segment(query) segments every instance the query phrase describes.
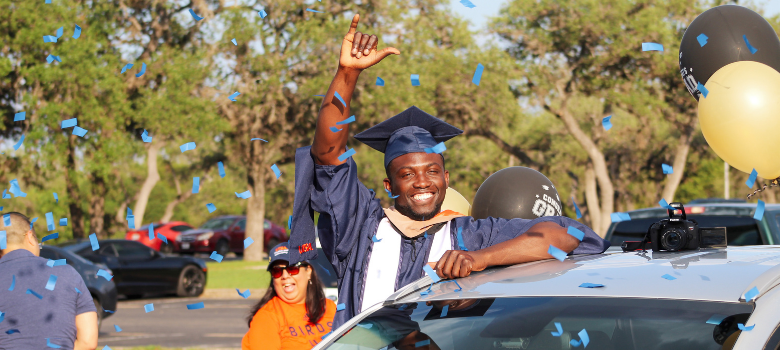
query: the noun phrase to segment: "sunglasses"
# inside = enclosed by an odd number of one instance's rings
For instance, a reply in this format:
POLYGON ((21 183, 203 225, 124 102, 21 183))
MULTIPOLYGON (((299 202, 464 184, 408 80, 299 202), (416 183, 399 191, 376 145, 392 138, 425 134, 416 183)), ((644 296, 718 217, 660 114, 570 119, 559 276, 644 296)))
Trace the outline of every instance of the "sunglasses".
POLYGON ((292 276, 297 275, 300 271, 300 267, 305 266, 309 266, 301 262, 288 266, 275 266, 271 267, 270 271, 273 278, 280 278, 285 270, 289 273, 288 274, 292 276))

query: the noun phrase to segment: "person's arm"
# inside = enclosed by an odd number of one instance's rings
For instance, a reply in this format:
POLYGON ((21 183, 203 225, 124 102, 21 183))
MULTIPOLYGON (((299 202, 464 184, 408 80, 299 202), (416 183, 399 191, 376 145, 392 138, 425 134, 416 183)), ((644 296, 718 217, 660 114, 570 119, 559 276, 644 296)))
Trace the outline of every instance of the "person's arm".
POLYGON ((375 35, 368 35, 356 31, 359 20, 359 14, 355 14, 349 30, 342 43, 338 69, 334 78, 326 94, 318 116, 311 153, 316 163, 322 165, 339 165, 344 163, 337 158, 344 152, 349 133, 349 124, 337 126, 343 130, 333 133, 329 127, 337 127, 336 123, 349 117, 349 106, 359 75, 363 70, 372 66, 391 54, 400 55, 400 51, 391 47, 376 51, 378 39, 375 35), (336 91, 341 96, 346 106, 334 95, 336 91))
POLYGON ((73 349, 76 350, 93 350, 97 348, 98 344, 98 320, 96 312, 87 312, 79 314, 75 318, 75 323, 77 331, 76 338, 73 349))
POLYGON ((569 253, 579 246, 579 240, 567 233, 567 229, 553 222, 541 222, 532 226, 524 233, 516 237, 480 250, 474 251, 451 250, 446 252, 436 264, 435 269, 441 278, 456 278, 465 277, 474 271, 481 271, 488 267, 523 263, 552 258, 548 251, 550 245, 569 253))

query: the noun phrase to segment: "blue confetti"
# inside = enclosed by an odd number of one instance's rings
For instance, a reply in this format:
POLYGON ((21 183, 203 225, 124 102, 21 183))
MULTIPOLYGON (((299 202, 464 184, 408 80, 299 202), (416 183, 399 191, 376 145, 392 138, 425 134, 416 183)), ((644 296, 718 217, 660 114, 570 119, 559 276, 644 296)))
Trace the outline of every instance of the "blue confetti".
POLYGON ((331 331, 327 333, 320 338, 323 339, 323 340, 331 334, 334 332, 332 331, 331 331))
POLYGON ((746 302, 749 302, 756 298, 759 294, 759 290, 755 286, 747 292, 744 295, 746 302))
POLYGON ((43 36, 43 39, 44 43, 50 43, 48 42, 57 43, 58 40, 57 37, 49 35, 45 35, 47 36, 43 36))
POLYGON ((11 226, 11 222, 10 213, 7 213, 3 215, 3 223, 5 227, 7 227, 11 226))
POLYGON ((258 13, 260 15, 261 19, 264 19, 267 15, 267 13, 263 10, 265 9, 261 9, 258 13))
POLYGON ((754 48, 749 42, 746 36, 747 35, 743 35, 743 39, 745 42, 749 50, 750 50, 751 54, 755 54, 758 50, 759 49, 754 48))
POLYGON ((340 129, 336 127, 332 126, 330 127, 330 131, 335 133, 336 132, 342 131, 344 129, 340 129))
POLYGON ((52 291, 53 291, 56 285, 57 280, 57 276, 52 274, 49 278, 45 287, 45 289, 52 291))
POLYGON ((236 46, 237 46, 237 42, 235 38, 234 38, 230 41, 236 46))
POLYGON ((154 307, 153 303, 148 304, 144 305, 144 309, 146 313, 148 313, 154 311, 154 307))
MULTIPOLYGON (((460 0, 460 3, 466 7, 469 8, 474 8, 476 7, 473 3, 468 0, 460 0)), ((478 83, 477 85, 479 85, 478 83)))
POLYGON ((26 193, 22 192, 17 179, 14 179, 9 182, 11 187, 9 191, 12 194, 16 197, 26 197, 27 195, 26 193))
POLYGON ((665 209, 674 211, 677 210, 677 209, 669 205, 666 200, 662 198, 658 203, 662 208, 666 208, 665 209))
POLYGON ((250 237, 249 237, 244 240, 244 249, 247 249, 250 245, 254 243, 253 239, 250 237))
POLYGON ((267 143, 269 141, 259 138, 251 138, 250 141, 253 141, 258 140, 263 141, 267 143))
POLYGON ((15 275, 12 275, 12 281, 11 285, 8 290, 9 291, 13 291, 15 287, 15 275))
POLYGON ((214 204, 210 203, 209 203, 205 206, 207 206, 207 209, 209 212, 210 213, 214 212, 217 209, 214 204))
POLYGON ((9 335, 15 333, 19 333, 21 332, 17 329, 11 329, 5 332, 5 333, 9 335))
POLYGON ((410 76, 412 86, 420 86, 419 75, 417 74, 411 74, 411 78, 410 76))
POLYGON ((150 241, 154 239, 155 237, 154 229, 154 225, 152 224, 150 224, 147 226, 148 230, 148 237, 150 241))
POLYGON ((59 224, 62 228, 62 226, 67 226, 68 219, 66 218, 61 218, 59 222, 59 224))
POLYGON ((219 254, 215 251, 214 250, 210 256, 211 259, 216 261, 220 263, 223 259, 223 256, 219 254))
POLYGON ((449 305, 446 305, 442 308, 440 318, 442 318, 446 317, 448 313, 449 305))
POLYGON ((187 142, 189 143, 182 144, 180 147, 181 154, 182 153, 186 152, 185 151, 197 149, 195 148, 197 147, 195 142, 187 142))
POLYGON ((415 347, 420 347, 428 345, 430 345, 430 339, 425 339, 427 340, 420 341, 415 343, 415 347))
POLYGON ((2 312, 0 312, 0 323, 4 320, 5 314, 2 312))
POLYGON ((372 242, 377 243, 382 241, 382 240, 377 238, 375 234, 373 237, 372 235, 372 242))
POLYGON ((274 173, 277 180, 281 175, 282 174, 281 172, 276 164, 274 164, 271 167, 271 169, 274 173))
POLYGON ((753 217, 756 220, 761 221, 763 217, 765 209, 765 205, 764 201, 760 200, 758 200, 757 207, 755 213, 753 217))
POLYGON ((742 323, 738 323, 738 328, 742 331, 751 331, 755 326, 756 325, 746 326, 742 323))
POLYGON ((348 118, 342 121, 336 123, 336 125, 345 125, 356 121, 356 119, 354 115, 353 115, 348 118))
POLYGON ((671 281, 672 280, 676 280, 677 278, 668 274, 664 274, 666 275, 660 276, 663 278, 671 281))
POLYGON ((248 289, 244 292, 243 293, 238 289, 236 289, 236 290, 240 296, 241 296, 245 299, 247 299, 251 294, 250 290, 248 289))
POLYGON ((754 169, 753 169, 750 174, 748 180, 744 183, 750 188, 752 188, 754 185, 757 178, 757 171, 754 169))
POLYGON ((122 68, 120 75, 121 74, 125 73, 128 69, 132 68, 134 64, 130 63, 126 65, 122 68))
POLYGON ((462 227, 458 227, 457 234, 458 245, 459 249, 464 251, 468 251, 467 247, 465 245, 462 235, 462 227))
POLYGON ((79 25, 75 25, 73 37, 73 39, 77 39, 80 37, 82 30, 80 26, 79 25))
POLYGON ((611 220, 614 224, 616 222, 629 221, 631 220, 630 216, 628 213, 616 212, 611 214, 611 220))
POLYGON ((50 338, 46 338, 47 343, 47 347, 52 348, 58 349, 62 347, 61 346, 56 344, 51 343, 50 338))
POLYGON ((386 192, 389 198, 394 199, 399 197, 399 195, 393 196, 391 191, 390 191, 387 189, 385 189, 386 192))
POLYGON ((96 274, 97 277, 102 277, 109 281, 110 281, 113 279, 113 275, 102 269, 99 269, 99 270, 96 274))
POLYGON ((26 114, 26 112, 19 112, 14 115, 14 122, 18 121, 22 121, 25 120, 26 114))
POLYGON ((192 193, 195 194, 199 193, 200 184, 199 183, 199 177, 193 177, 192 193))
POLYGON ((122 332, 122 330, 118 325, 114 325, 116 333, 117 332, 122 332))
POLYGON ((435 153, 439 154, 443 153, 447 149, 444 143, 445 142, 441 142, 436 145, 430 148, 424 148, 425 153, 435 153))
POLYGON ((56 38, 60 39, 59 38, 64 34, 64 27, 61 27, 57 29, 56 34, 56 38))
POLYGON ((579 207, 578 206, 573 196, 572 197, 572 202, 573 202, 576 214, 576 218, 578 219, 582 218, 582 214, 579 207))
POLYGON ((697 35, 697 39, 701 47, 705 46, 707 44, 708 36, 702 33, 698 37, 697 35))
POLYGON ((251 197, 252 195, 250 191, 248 189, 247 191, 240 193, 234 192, 238 198, 245 199, 247 199, 251 197))
POLYGON ((582 241, 584 237, 584 232, 572 226, 569 226, 567 230, 567 232, 568 234, 573 236, 579 240, 580 241, 582 241))
POLYGON ((356 152, 355 150, 351 148, 341 155, 338 158, 339 161, 343 162, 350 157, 351 157, 356 154, 356 152))
POLYGON ((47 266, 52 267, 53 269, 53 267, 66 265, 67 263, 66 259, 62 259, 54 260, 49 259, 47 262, 47 266))
POLYGON ((699 82, 697 84, 697 90, 701 93, 704 98, 707 98, 709 92, 707 88, 699 82))
POLYGON ((236 102, 236 97, 240 95, 240 93, 236 91, 237 92, 235 92, 228 97, 232 102, 236 102))
POLYGON ((292 219, 292 215, 288 216, 288 229, 291 229, 292 219))
POLYGON ((38 298, 42 300, 43 296, 39 294, 31 289, 27 289, 26 294, 31 294, 38 298))
POLYGON ((323 12, 315 10, 308 8, 307 7, 306 11, 318 13, 323 13, 323 12))
POLYGON ((570 344, 575 347, 579 347, 577 346, 582 345, 586 348, 589 342, 589 337, 586 330, 584 329, 578 333, 580 339, 579 341, 575 340, 570 340, 570 344))
POLYGON ((188 310, 193 310, 202 309, 205 307, 204 302, 198 302, 200 303, 188 304, 186 305, 188 310))
POLYGON ((167 237, 159 233, 156 234, 156 235, 158 239, 162 240, 165 244, 169 244, 168 243, 167 237))
POLYGON ((727 315, 717 314, 713 314, 706 322, 707 324, 718 325, 722 322, 722 320, 729 316, 727 315))
MULTIPOLYGON (((334 91, 334 96, 341 102, 342 106, 346 107, 346 104, 344 100, 341 96, 337 91, 334 91)), ((339 124, 337 123, 337 125, 341 125, 339 124)))
POLYGON ((61 123, 61 129, 63 129, 76 126, 77 124, 77 118, 70 118, 72 119, 63 120, 61 123))
POLYGON ((341 303, 337 305, 337 311, 340 311, 345 310, 345 304, 343 303, 341 303))
POLYGON ((673 167, 669 165, 666 164, 662 164, 662 170, 663 174, 673 174, 673 167))
POLYGON ((375 85, 378 86, 384 86, 385 84, 385 83, 383 79, 379 77, 377 77, 375 85))
POLYGON ((25 135, 23 134, 20 139, 13 147, 14 150, 18 150, 22 145, 25 138, 25 135))
POLYGON ((226 174, 225 171, 224 166, 222 162, 218 162, 218 170, 220 177, 224 178, 226 174))
POLYGON ((604 129, 605 130, 607 131, 611 129, 612 127, 611 118, 611 114, 610 116, 604 117, 602 121, 602 125, 604 129))
POLYGON ((92 251, 95 251, 99 249, 99 244, 97 238, 96 233, 94 233, 89 235, 89 239, 91 244, 92 251))
POLYGON ((79 289, 74 287, 75 291, 79 294, 83 294, 82 293, 79 289))
POLYGON ((658 43, 646 42, 647 43, 642 43, 642 51, 658 51, 663 52, 664 50, 663 45, 662 45, 658 43))
POLYGON ((0 231, 0 250, 8 249, 7 248, 7 236, 6 231, 0 231))
POLYGON ((144 130, 141 136, 143 141, 143 142, 147 143, 151 143, 153 139, 150 135, 149 137, 147 130, 144 129, 144 130))
POLYGON ((700 275, 700 278, 704 281, 710 281, 710 278, 706 276, 702 275, 700 275))
POLYGON ((43 238, 41 242, 42 243, 43 243, 49 240, 53 240, 58 238, 59 236, 59 234, 58 233, 55 233, 48 235, 43 238))
POLYGON ((55 200, 55 203, 58 204, 58 196, 56 192, 53 192, 53 196, 55 200))
POLYGON ((552 255, 554 258, 560 261, 564 261, 566 259, 567 253, 564 251, 552 245, 550 245, 548 249, 548 254, 552 255))
POLYGON ((204 18, 197 15, 191 7, 189 10, 189 11, 192 16, 196 22, 201 20, 204 18))
POLYGON ((441 279, 433 269, 430 265, 426 264, 423 267, 424 272, 432 279, 433 283, 439 282, 441 279))
POLYGON ((87 133, 89 131, 78 126, 75 126, 72 132, 72 134, 80 137, 84 137, 87 133))
POLYGON ((598 288, 605 287, 605 286, 601 284, 587 283, 582 283, 582 284, 578 286, 581 288, 598 288))
POLYGON ((556 337, 560 337, 563 333, 563 330, 561 325, 559 322, 555 322, 554 324, 557 330, 557 332, 551 332, 551 335, 556 337))
POLYGON ((142 63, 142 67, 139 73, 136 74, 135 77, 140 77, 144 75, 146 70, 146 64, 144 63, 142 63))
MULTIPOLYGON (((478 86, 480 85, 481 78, 484 68, 484 66, 480 63, 479 63, 476 69, 472 79, 472 83, 478 86)), ((467 1, 469 0, 461 0, 461 3, 465 2, 464 1, 469 3, 470 5, 471 3, 467 1)), ((473 3, 471 6, 473 7, 473 3)))
POLYGON ((56 60, 56 61, 61 63, 62 62, 59 56, 57 56, 50 54, 51 55, 47 56, 47 63, 51 63, 56 60))

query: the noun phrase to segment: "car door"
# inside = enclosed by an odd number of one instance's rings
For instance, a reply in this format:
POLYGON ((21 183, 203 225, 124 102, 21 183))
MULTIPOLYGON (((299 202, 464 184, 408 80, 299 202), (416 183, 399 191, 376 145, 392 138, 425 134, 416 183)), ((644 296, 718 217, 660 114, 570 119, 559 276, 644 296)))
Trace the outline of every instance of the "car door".
POLYGON ((236 252, 243 252, 244 248, 245 230, 246 223, 246 219, 240 219, 229 229, 230 243, 231 251, 236 252))
MULTIPOLYGON (((162 292, 169 289, 167 278, 170 272, 160 255, 150 248, 137 242, 131 241, 123 241, 119 242, 112 242, 111 245, 115 250, 122 279, 121 282, 128 294, 141 294, 151 292, 162 292)), ((118 270, 114 270, 116 276, 118 270)))

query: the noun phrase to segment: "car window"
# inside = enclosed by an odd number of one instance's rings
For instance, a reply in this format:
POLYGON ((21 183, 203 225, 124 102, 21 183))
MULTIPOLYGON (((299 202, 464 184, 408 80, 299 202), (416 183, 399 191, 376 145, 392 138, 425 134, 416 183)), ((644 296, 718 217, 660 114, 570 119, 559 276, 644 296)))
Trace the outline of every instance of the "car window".
POLYGON ((51 249, 46 249, 48 248, 44 247, 40 250, 40 257, 53 260, 57 260, 62 259, 59 254, 55 251, 51 249))
POLYGON ((123 258, 149 258, 153 256, 153 251, 149 248, 141 244, 134 242, 129 241, 127 242, 117 242, 111 243, 117 253, 118 257, 123 258))
POLYGON ((171 230, 177 232, 181 232, 186 231, 192 229, 192 227, 184 225, 177 225, 172 227, 171 226, 171 230))
POLYGON ((766 350, 776 350, 780 349, 780 325, 778 325, 773 332, 766 343, 763 349, 766 350))
POLYGON ((501 349, 556 350, 581 348, 585 333, 589 338, 587 349, 621 349, 644 350, 681 349, 692 350, 722 350, 724 343, 735 339, 741 333, 734 323, 746 322, 752 309, 748 304, 676 300, 613 298, 524 297, 520 298, 473 299, 446 300, 387 306, 370 315, 338 339, 327 349, 413 349, 423 343, 444 350, 487 349, 501 349))
POLYGON ((223 230, 229 228, 232 223, 234 222, 234 218, 220 218, 214 219, 208 221, 200 227, 204 229, 219 230, 223 230))
POLYGON ((267 220, 265 220, 264 223, 264 229, 266 230, 271 228, 271 223, 267 220))
POLYGON ((337 288, 338 286, 337 277, 335 272, 332 267, 331 263, 328 261, 327 257, 322 248, 317 248, 317 258, 311 262, 316 272, 318 277, 323 284, 327 288, 337 288))
POLYGON ((237 226, 241 231, 245 230, 246 222, 246 220, 240 220, 239 222, 238 220, 237 226))
MULTIPOLYGON (((728 245, 740 246, 741 245, 759 245, 763 244, 758 227, 755 220, 751 217, 747 216, 725 216, 703 215, 688 215, 687 218, 696 220, 700 227, 727 227, 727 241, 728 245)), ((656 218, 646 218, 634 219, 617 223, 614 228, 610 240, 613 246, 620 246, 623 241, 641 241, 644 237, 649 227, 654 223, 664 218, 663 216, 656 218)))

